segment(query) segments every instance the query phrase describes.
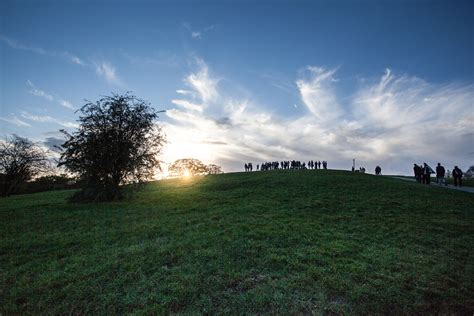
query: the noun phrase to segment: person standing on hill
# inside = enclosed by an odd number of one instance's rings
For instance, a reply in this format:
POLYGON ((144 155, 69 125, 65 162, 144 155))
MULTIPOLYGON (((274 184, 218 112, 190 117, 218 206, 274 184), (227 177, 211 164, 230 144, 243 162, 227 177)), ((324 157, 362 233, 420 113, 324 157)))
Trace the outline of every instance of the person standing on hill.
POLYGON ((377 175, 381 175, 381 167, 380 166, 376 166, 375 170, 375 174, 377 175))
POLYGON ((429 185, 430 183, 432 170, 429 166, 428 164, 424 163, 423 171, 423 175, 424 183, 429 185))
POLYGON ((421 165, 414 164, 414 168, 413 168, 415 176, 416 181, 420 183, 423 182, 424 184, 423 175, 423 170, 421 166, 421 165))
POLYGON ((462 185, 462 178, 463 172, 457 167, 459 166, 455 166, 452 172, 452 175, 454 179, 454 185, 457 186, 458 186, 459 183, 460 188, 462 185))
POLYGON ((436 168, 436 172, 437 182, 440 186, 443 182, 447 187, 447 182, 445 178, 445 169, 439 162, 436 168))

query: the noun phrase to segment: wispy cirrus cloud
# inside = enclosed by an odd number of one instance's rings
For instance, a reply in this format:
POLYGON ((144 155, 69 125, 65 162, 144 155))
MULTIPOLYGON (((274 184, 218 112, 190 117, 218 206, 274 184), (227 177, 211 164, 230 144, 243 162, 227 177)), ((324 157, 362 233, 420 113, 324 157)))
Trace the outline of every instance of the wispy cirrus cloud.
POLYGON ((184 82, 193 90, 197 93, 205 104, 216 101, 218 96, 217 87, 219 80, 214 78, 210 76, 208 65, 201 59, 196 57, 195 61, 198 67, 198 71, 190 74, 185 78, 184 82))
POLYGON ((0 40, 2 41, 10 47, 14 49, 26 51, 37 54, 54 57, 58 57, 66 60, 74 64, 83 66, 87 63, 80 58, 68 52, 64 51, 61 52, 46 50, 40 47, 38 47, 21 43, 18 41, 10 38, 6 36, 0 34, 0 40))
POLYGON ((62 52, 61 54, 67 59, 71 62, 78 65, 82 66, 86 66, 87 64, 86 62, 78 57, 67 52, 62 52))
POLYGON ((296 94, 295 83, 282 78, 280 75, 269 73, 263 73, 259 74, 261 78, 265 79, 270 85, 286 93, 292 94, 296 94))
POLYGON ((108 83, 112 84, 121 85, 121 81, 118 76, 116 70, 116 69, 110 62, 106 61, 102 61, 95 64, 95 67, 97 75, 104 78, 108 83))
POLYGON ((49 101, 56 102, 62 106, 69 109, 75 109, 74 105, 69 101, 65 100, 58 96, 53 96, 52 94, 48 93, 41 89, 36 86, 31 80, 27 80, 27 84, 29 88, 28 92, 31 94, 36 96, 41 97, 49 101))
POLYGON ((192 93, 192 91, 188 90, 181 89, 177 89, 176 92, 177 93, 183 95, 191 95, 192 93))
MULTIPOLYGON (((0 40, 10 47, 14 49, 26 51, 37 54, 42 55, 60 58, 69 62, 80 66, 84 66, 94 71, 100 77, 105 79, 109 83, 117 85, 122 85, 122 82, 117 74, 116 68, 108 61, 92 62, 87 62, 77 56, 66 51, 55 51, 47 50, 43 48, 24 44, 8 37, 0 34, 0 40)), ((65 107, 69 107, 73 104, 65 100, 58 100, 61 105, 65 107)), ((41 95, 41 90, 36 91, 37 95, 47 98, 52 101, 53 96, 49 95, 41 95)), ((148 59, 142 62, 148 63, 151 62, 158 62, 154 59, 148 59)))
POLYGON ((190 23, 186 22, 182 22, 182 27, 186 29, 192 38, 197 40, 202 39, 205 34, 206 33, 210 31, 215 29, 215 25, 210 25, 198 30, 199 29, 194 29, 192 28, 190 23))
POLYGON ((51 117, 52 116, 42 115, 35 115, 30 113, 26 111, 22 111, 21 114, 22 117, 27 120, 40 123, 54 123, 66 128, 78 128, 79 126, 78 124, 74 122, 66 121, 51 117))
POLYGON ((203 109, 202 105, 192 103, 192 102, 186 100, 178 99, 174 99, 170 102, 181 107, 188 110, 202 112, 203 110, 203 109))
POLYGON ((0 117, 0 120, 17 126, 20 127, 31 127, 31 125, 24 121, 20 119, 15 115, 11 115, 10 117, 0 117))
POLYGON ((306 69, 309 73, 308 78, 302 78, 296 81, 297 86, 302 100, 310 112, 318 119, 322 122, 330 123, 330 122, 339 118, 343 113, 331 84, 334 82, 334 75, 338 69, 327 70, 321 67, 308 66, 306 69))
POLYGON ((53 101, 54 99, 54 97, 50 94, 49 94, 42 90, 37 88, 30 80, 27 80, 27 84, 30 88, 29 93, 36 96, 42 97, 48 100, 49 101, 53 101))
POLYGON ((433 84, 418 78, 404 74, 396 75, 388 69, 378 80, 369 79, 350 96, 338 96, 336 86, 339 80, 335 77, 337 69, 309 66, 295 80, 297 92, 308 112, 298 117, 287 118, 270 113, 262 106, 249 99, 235 99, 221 93, 217 84, 218 80, 212 76, 206 63, 200 60, 198 69, 185 77, 184 81, 192 93, 180 94, 184 98, 172 100, 177 107, 165 112, 171 122, 165 123, 165 130, 170 139, 169 145, 165 152, 165 159, 172 160, 188 156, 223 165, 226 170, 240 170, 243 161, 259 162, 269 160, 300 159, 328 160, 331 167, 349 169, 353 158, 371 171, 377 165, 381 165, 385 173, 409 173, 413 163, 426 161, 433 164, 439 161, 449 164, 467 165, 472 162, 472 150, 474 135, 474 115, 472 111, 472 100, 474 96, 473 84, 433 84), (202 105, 199 110, 184 106, 185 102, 202 105), (213 104, 220 106, 218 111, 214 110, 213 104))

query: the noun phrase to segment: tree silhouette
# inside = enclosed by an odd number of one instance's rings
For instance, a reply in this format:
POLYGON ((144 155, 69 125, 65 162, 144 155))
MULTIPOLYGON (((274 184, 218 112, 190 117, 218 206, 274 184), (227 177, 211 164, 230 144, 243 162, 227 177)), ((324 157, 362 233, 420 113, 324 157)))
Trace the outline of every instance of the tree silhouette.
POLYGON ((198 175, 203 175, 208 174, 208 167, 199 160, 192 158, 185 158, 183 159, 179 159, 174 162, 169 168, 169 176, 174 177, 179 177, 187 175, 193 176, 198 175))
POLYGON ((470 178, 474 177, 474 166, 471 166, 466 170, 465 175, 466 178, 470 178))
POLYGON ((214 164, 210 164, 207 166, 208 174, 222 174, 223 172, 222 167, 214 164))
POLYGON ((20 185, 30 180, 42 172, 45 172, 49 166, 47 156, 46 158, 47 152, 40 147, 39 145, 16 135, 13 136, 0 143, 0 164, 1 182, 2 182, 0 195, 7 195, 17 193, 20 185))
POLYGON ((128 94, 107 96, 94 103, 90 102, 84 105, 80 110, 81 115, 79 119, 80 125, 78 130, 72 134, 62 131, 67 137, 67 141, 61 146, 64 150, 61 155, 59 166, 65 166, 70 172, 79 175, 85 185, 82 190, 74 196, 73 200, 97 201, 118 199, 123 197, 123 191, 121 185, 130 183, 139 184, 153 176, 156 168, 160 167, 157 157, 165 141, 160 128, 154 123, 158 118, 158 112, 152 108, 150 104, 134 96, 128 94))

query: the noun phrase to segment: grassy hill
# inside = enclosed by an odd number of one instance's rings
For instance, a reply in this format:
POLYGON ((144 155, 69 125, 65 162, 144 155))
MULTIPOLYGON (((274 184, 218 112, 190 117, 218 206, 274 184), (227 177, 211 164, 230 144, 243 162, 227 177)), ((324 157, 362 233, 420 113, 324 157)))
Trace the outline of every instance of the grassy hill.
POLYGON ((17 196, 0 200, 0 312, 8 314, 18 312, 63 314, 106 313, 265 313, 359 313, 474 313, 474 194, 442 189, 394 179, 336 171, 307 170, 240 173, 162 181, 148 185, 145 190, 127 201, 101 204, 69 204, 65 201, 72 191, 59 191, 17 196))

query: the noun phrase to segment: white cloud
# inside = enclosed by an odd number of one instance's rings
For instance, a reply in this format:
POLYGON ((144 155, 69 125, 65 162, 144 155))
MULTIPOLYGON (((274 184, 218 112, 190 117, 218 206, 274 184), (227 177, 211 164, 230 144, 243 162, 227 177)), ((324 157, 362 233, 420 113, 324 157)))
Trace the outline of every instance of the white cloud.
POLYGON ((170 101, 176 105, 180 106, 188 110, 201 112, 203 111, 203 107, 201 105, 195 104, 186 100, 174 99, 170 101))
POLYGON ((70 102, 66 100, 62 100, 62 99, 58 101, 60 105, 66 108, 73 109, 75 109, 74 105, 70 102))
POLYGON ((49 94, 44 91, 39 89, 29 80, 27 80, 27 85, 32 89, 28 92, 36 96, 42 97, 50 101, 54 101, 54 97, 50 94, 49 94))
POLYGON ((180 89, 178 89, 177 88, 176 93, 184 95, 188 95, 192 94, 192 91, 180 89))
POLYGON ((313 115, 322 122, 331 122, 339 118, 343 114, 331 85, 334 81, 333 75, 334 75, 337 69, 328 70, 318 67, 307 67, 307 69, 310 73, 309 79, 299 79, 296 83, 299 90, 302 101, 313 115))
POLYGON ((198 64, 199 70, 195 73, 188 75, 185 79, 185 83, 199 94, 201 98, 204 103, 208 103, 216 101, 218 94, 217 90, 218 80, 211 77, 209 73, 209 69, 206 63, 201 59, 197 58, 196 63, 198 64))
POLYGON ((210 25, 206 27, 205 27, 201 30, 196 30, 191 27, 190 23, 184 22, 183 24, 182 22, 182 27, 186 29, 189 33, 192 38, 196 40, 202 39, 205 33, 215 29, 215 27, 214 25, 210 25))
POLYGON ((61 52, 49 51, 42 48, 23 44, 15 40, 0 34, 0 40, 7 44, 11 48, 19 50, 27 51, 38 54, 43 55, 62 58, 68 60, 68 61, 78 65, 84 66, 87 64, 78 57, 74 55, 67 52, 61 52))
POLYGON ((182 95, 189 98, 171 101, 179 107, 165 113, 171 121, 163 124, 170 142, 165 151, 165 160, 171 162, 175 159, 189 156, 223 165, 226 171, 239 170, 244 161, 260 162, 268 160, 300 159, 306 161, 310 159, 327 160, 331 168, 350 169, 354 157, 357 164, 372 170, 377 165, 381 165, 384 173, 410 173, 413 162, 444 163, 449 169, 455 164, 467 166, 472 160, 472 148, 474 144, 474 115, 472 109, 474 94, 474 85, 432 84, 409 75, 394 75, 388 68, 378 81, 368 80, 349 97, 338 96, 334 86, 338 80, 334 78, 336 71, 318 67, 308 67, 296 81, 299 94, 308 112, 298 117, 281 117, 269 112, 249 99, 234 99, 219 92, 217 84, 218 80, 211 76, 207 66, 202 60, 199 69, 185 78, 185 82, 191 89, 192 93, 182 95), (196 94, 202 111, 189 105, 196 105, 196 94), (219 105, 218 110, 210 104, 219 105))
POLYGON ((31 127, 31 125, 21 120, 17 117, 14 115, 13 114, 10 118, 2 117, 0 117, 0 120, 4 121, 11 124, 21 127, 31 127))
POLYGON ((28 112, 24 111, 21 111, 21 116, 25 119, 36 122, 45 123, 54 123, 67 128, 76 128, 79 126, 78 124, 73 122, 65 121, 48 116, 34 115, 28 112))
POLYGON ((63 55, 66 59, 73 63, 81 66, 85 66, 87 65, 85 61, 84 61, 78 57, 74 55, 67 52, 64 52, 63 55))
POLYGON ((51 94, 44 91, 38 88, 32 81, 28 80, 27 79, 27 84, 30 88, 29 92, 30 94, 44 98, 49 101, 54 101, 58 103, 62 106, 69 109, 75 109, 74 105, 72 103, 57 96, 56 97, 51 94))
POLYGON ((117 75, 115 67, 110 63, 105 61, 99 62, 101 63, 96 64, 96 73, 100 76, 104 78, 110 83, 114 84, 118 84, 121 82, 120 81, 117 75))
POLYGON ((7 37, 3 35, 0 35, 0 39, 13 49, 28 51, 39 54, 44 55, 48 53, 43 49, 38 47, 36 47, 30 46, 22 44, 17 41, 7 37))

